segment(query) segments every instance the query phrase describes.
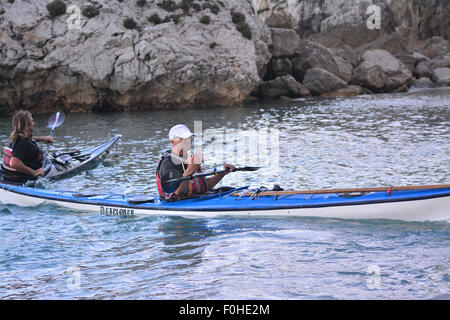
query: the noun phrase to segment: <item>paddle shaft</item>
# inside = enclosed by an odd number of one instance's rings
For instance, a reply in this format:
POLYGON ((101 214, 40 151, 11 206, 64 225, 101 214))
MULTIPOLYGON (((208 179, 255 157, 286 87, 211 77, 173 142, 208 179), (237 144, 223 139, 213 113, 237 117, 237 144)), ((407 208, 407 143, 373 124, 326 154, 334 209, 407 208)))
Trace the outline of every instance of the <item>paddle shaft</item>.
MULTIPOLYGON (((259 196, 268 196, 285 195, 308 194, 317 194, 340 193, 367 192, 394 191, 410 190, 431 189, 439 189, 450 188, 450 184, 445 184, 441 185, 404 186, 380 187, 358 188, 327 189, 311 190, 297 190, 275 191, 269 191, 261 192, 259 196)), ((230 195, 235 196, 240 196, 239 192, 235 192, 230 195)), ((249 196, 253 195, 253 192, 248 192, 243 196, 249 196)))
MULTIPOLYGON (((54 137, 53 136, 53 133, 57 123, 58 123, 59 118, 60 114, 60 112, 57 112, 56 115, 55 121, 51 129, 50 136, 54 137)), ((48 155, 50 143, 48 141, 47 146, 47 153, 48 155)))
MULTIPOLYGON (((227 172, 230 170, 228 169, 224 169, 222 170, 217 170, 212 172, 200 173, 196 173, 191 175, 173 179, 167 180, 163 182, 164 184, 168 183, 181 182, 194 179, 199 177, 203 177, 215 175, 227 172)), ((234 168, 236 169, 231 172, 240 171, 254 171, 260 168, 255 167, 243 167, 241 168, 234 168)))

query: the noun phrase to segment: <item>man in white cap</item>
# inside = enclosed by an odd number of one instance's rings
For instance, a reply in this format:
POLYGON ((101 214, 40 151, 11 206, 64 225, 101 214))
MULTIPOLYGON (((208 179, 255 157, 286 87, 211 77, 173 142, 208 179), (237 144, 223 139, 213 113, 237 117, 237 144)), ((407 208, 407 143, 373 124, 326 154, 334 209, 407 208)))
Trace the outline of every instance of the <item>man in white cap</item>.
POLYGON ((169 139, 172 146, 172 150, 167 152, 160 160, 156 172, 156 176, 158 191, 161 198, 167 200, 177 200, 184 196, 189 196, 192 194, 201 194, 214 187, 226 174, 235 170, 234 166, 230 164, 225 164, 223 168, 229 169, 226 173, 222 173, 210 178, 200 177, 193 179, 190 181, 185 181, 174 187, 175 190, 163 190, 161 180, 176 178, 180 176, 188 176, 202 171, 201 166, 203 159, 200 149, 192 153, 188 153, 191 149, 193 133, 184 124, 178 124, 171 128, 169 132, 169 139))

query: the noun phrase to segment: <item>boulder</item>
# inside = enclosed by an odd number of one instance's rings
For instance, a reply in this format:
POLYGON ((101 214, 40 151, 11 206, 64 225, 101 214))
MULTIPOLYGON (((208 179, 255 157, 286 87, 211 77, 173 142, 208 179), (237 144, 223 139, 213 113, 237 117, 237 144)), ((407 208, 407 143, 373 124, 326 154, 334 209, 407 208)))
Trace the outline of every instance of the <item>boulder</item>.
POLYGON ((303 82, 303 79, 307 71, 312 68, 320 68, 328 71, 333 74, 337 76, 339 75, 339 69, 337 64, 333 56, 327 48, 320 44, 309 41, 305 41, 298 49, 296 52, 296 57, 292 59, 293 70, 293 74, 298 81, 303 82))
POLYGON ((353 74, 352 78, 351 83, 359 85, 369 89, 374 92, 380 92, 384 89, 385 83, 385 79, 386 75, 380 66, 375 66, 367 68, 360 65, 353 70, 353 74))
POLYGON ((390 92, 407 84, 412 77, 412 73, 403 63, 388 52, 384 50, 367 50, 362 56, 362 62, 355 70, 354 68, 352 83, 364 86, 376 92, 385 91, 390 92))
POLYGON ((347 83, 332 73, 326 70, 319 68, 311 68, 306 72, 303 83, 314 95, 319 95, 338 90, 347 87, 347 83))
POLYGON ((431 78, 432 76, 432 63, 429 59, 428 61, 423 61, 417 64, 414 70, 414 75, 418 78, 422 78, 426 77, 427 78, 431 78))
POLYGON ((350 63, 353 67, 357 66, 358 62, 358 56, 355 49, 348 45, 344 45, 344 46, 336 48, 331 48, 327 49, 335 56, 338 56, 344 59, 350 63))
POLYGON ((408 51, 407 47, 406 47, 404 38, 397 33, 394 33, 387 36, 382 37, 361 46, 357 48, 357 51, 362 52, 366 51, 379 50, 383 50, 388 52, 392 55, 399 55, 403 54, 408 51))
POLYGON ((335 55, 333 57, 337 67, 337 76, 338 76, 347 83, 352 79, 352 72, 353 68, 352 64, 345 59, 339 56, 335 55))
POLYGON ((423 77, 419 79, 411 86, 411 89, 418 89, 431 88, 435 87, 435 85, 429 78, 423 77))
POLYGON ((274 57, 288 57, 293 55, 295 50, 300 44, 300 39, 296 32, 291 29, 271 28, 272 42, 272 52, 274 57))
POLYGON ((293 25, 292 26, 291 16, 285 12, 283 11, 274 11, 266 18, 265 22, 269 27, 273 28, 292 29, 293 25))
POLYGON ((450 52, 450 41, 438 36, 437 36, 430 38, 426 44, 420 49, 419 50, 422 54, 432 59, 439 56, 445 55, 450 52))
POLYGON ((415 57, 411 54, 403 54, 399 55, 394 56, 401 61, 411 72, 414 72, 415 66, 417 61, 415 57))
POLYGON ((327 97, 350 97, 360 95, 365 93, 363 88, 359 86, 353 85, 349 85, 348 87, 336 90, 337 91, 322 94, 322 96, 327 97))
POLYGON ((290 75, 284 75, 286 76, 277 77, 276 79, 264 82, 259 86, 258 93, 259 97, 263 99, 269 100, 273 100, 277 99, 282 96, 287 96, 293 98, 303 97, 306 96, 310 96, 310 92, 305 86, 298 82, 290 75))
POLYGON ((433 70, 433 80, 440 85, 445 86, 449 86, 450 84, 450 68, 437 68, 433 70))
POLYGON ((449 51, 446 55, 442 55, 438 56, 431 60, 432 63, 431 64, 432 69, 441 68, 446 68, 450 67, 450 53, 449 51))
POLYGON ((433 75, 433 70, 437 68, 449 68, 450 66, 450 52, 449 54, 438 56, 431 60, 425 60, 418 63, 414 70, 414 74, 419 78, 424 77, 430 78, 431 79, 433 75))
POLYGON ((431 60, 427 57, 419 53, 415 52, 411 52, 411 53, 397 55, 396 58, 400 60, 411 72, 414 72, 417 65, 422 62, 426 61, 430 61, 431 60))

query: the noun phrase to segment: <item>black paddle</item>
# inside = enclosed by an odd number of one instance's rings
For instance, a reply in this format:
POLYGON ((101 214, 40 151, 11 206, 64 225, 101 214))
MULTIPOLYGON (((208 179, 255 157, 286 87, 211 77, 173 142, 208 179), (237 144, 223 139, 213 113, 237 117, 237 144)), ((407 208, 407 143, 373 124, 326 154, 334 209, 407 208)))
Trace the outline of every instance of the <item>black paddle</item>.
MULTIPOLYGON (((178 171, 174 172, 169 172, 168 177, 175 177, 170 179, 165 180, 163 176, 162 180, 162 184, 163 190, 172 190, 177 187, 180 182, 191 180, 196 178, 201 177, 211 176, 227 172, 230 170, 228 168, 221 170, 215 170, 211 172, 200 173, 196 173, 188 176, 176 177, 179 175, 178 171)), ((245 166, 245 167, 236 168, 231 172, 242 171, 256 171, 260 169, 260 167, 245 166)))

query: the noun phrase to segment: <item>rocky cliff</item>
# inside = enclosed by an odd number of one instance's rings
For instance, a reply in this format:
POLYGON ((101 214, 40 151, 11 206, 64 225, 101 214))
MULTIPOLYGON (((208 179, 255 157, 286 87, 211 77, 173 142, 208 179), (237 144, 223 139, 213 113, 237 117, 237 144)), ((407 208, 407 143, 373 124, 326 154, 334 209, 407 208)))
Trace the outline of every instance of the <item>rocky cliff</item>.
POLYGON ((289 98, 312 95, 331 96, 348 96, 366 93, 391 92, 404 92, 412 88, 420 88, 450 85, 450 2, 446 0, 277 0, 253 0, 252 4, 255 14, 271 28, 273 46, 272 57, 263 83, 253 95, 267 99, 289 98), (303 84, 309 92, 301 91, 286 91, 286 86, 281 88, 280 84, 289 76, 294 77, 289 82, 289 88, 303 84))
POLYGON ((0 113, 10 113, 19 108, 25 108, 35 112, 49 112, 63 109, 71 112, 226 106, 240 104, 253 95, 255 99, 276 99, 287 96, 293 98, 311 95, 337 96, 376 92, 406 91, 411 85, 424 86, 448 85, 450 81, 449 0, 187 0, 14 0, 0 0, 0 113), (379 7, 381 27, 371 30, 366 24, 372 13, 367 10, 372 5, 379 7))
POLYGON ((2 12, 0 24, 0 112, 10 112, 20 106, 36 112, 47 112, 62 108, 75 111, 129 110, 159 108, 179 108, 232 105, 240 103, 258 84, 270 59, 270 34, 266 25, 254 15, 249 2, 236 0, 218 1, 116 1, 59 1, 66 5, 58 14, 57 8, 52 12, 48 9, 49 0, 22 0, 8 1, 2 0, 2 12), (233 14, 242 20, 233 24, 233 14))

